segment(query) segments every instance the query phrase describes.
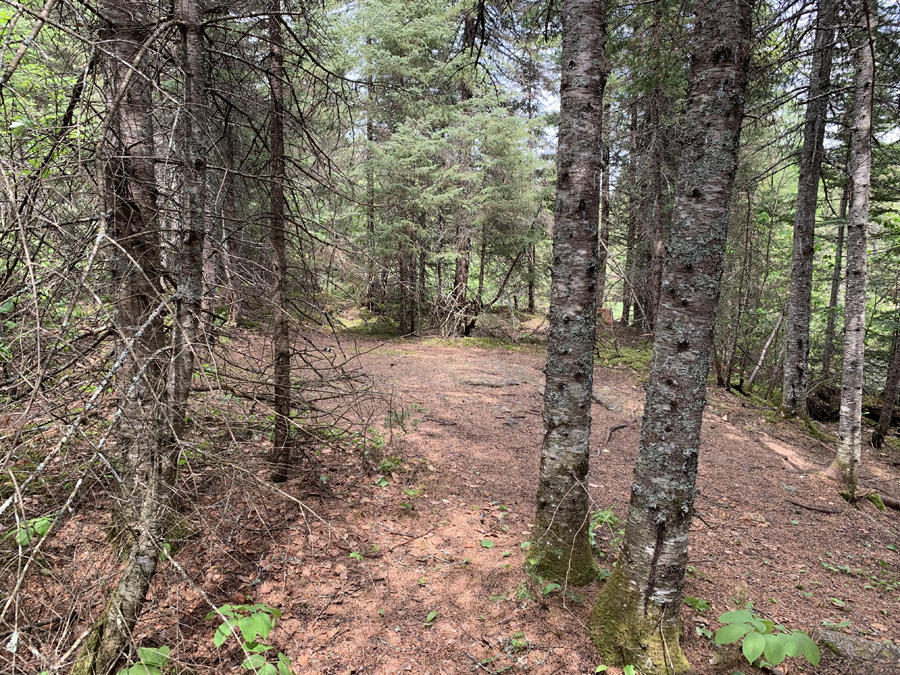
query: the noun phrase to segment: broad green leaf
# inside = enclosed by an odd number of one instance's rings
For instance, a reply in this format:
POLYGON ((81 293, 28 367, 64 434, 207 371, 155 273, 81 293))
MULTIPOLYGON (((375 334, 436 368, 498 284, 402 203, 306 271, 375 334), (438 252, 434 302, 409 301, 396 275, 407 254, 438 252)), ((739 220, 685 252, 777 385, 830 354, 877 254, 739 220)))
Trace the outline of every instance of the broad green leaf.
POLYGON ((774 622, 766 619, 762 619, 761 622, 765 626, 765 630, 760 630, 761 633, 767 634, 772 633, 775 626, 774 622))
POLYGON ((231 628, 234 624, 235 619, 229 619, 220 625, 215 632, 213 641, 215 646, 220 647, 228 639, 231 634, 231 628))
POLYGON ((714 640, 717 644, 729 644, 738 640, 746 634, 754 629, 746 623, 736 623, 727 625, 721 628, 716 632, 714 640))
POLYGON ((171 649, 167 646, 152 648, 139 648, 138 653, 140 661, 144 664, 161 668, 165 667, 169 659, 171 649))
POLYGON ((794 634, 784 634, 785 651, 787 656, 792 657, 798 657, 801 653, 801 646, 799 641, 795 638, 794 634))
POLYGON ((481 543, 481 547, 489 549, 494 547, 494 542, 490 540, 482 540, 481 543))
POLYGON ((786 636, 781 633, 776 635, 765 635, 766 645, 764 651, 765 659, 775 666, 781 664, 786 658, 786 636))
POLYGON ((244 647, 248 652, 255 653, 262 653, 266 651, 270 650, 274 647, 266 645, 253 641, 254 642, 245 643, 244 647))
POLYGON ((765 622, 757 619, 752 619, 747 622, 754 628, 756 632, 764 634, 772 631, 767 627, 765 622))
POLYGON ((736 623, 745 623, 755 619, 754 615, 749 610, 738 610, 736 611, 730 611, 724 613, 718 618, 719 622, 727 624, 736 623))
POLYGON ((241 664, 244 669, 260 669, 266 662, 266 657, 262 654, 250 654, 241 664))
POLYGON ((793 634, 794 640, 799 643, 800 651, 804 656, 813 666, 817 666, 821 657, 821 653, 819 648, 815 642, 805 633, 801 631, 795 631, 793 634))
POLYGON ((278 671, 277 671, 275 666, 266 662, 258 671, 258 675, 278 675, 278 671))
POLYGON ((256 621, 256 615, 252 615, 239 619, 237 625, 245 642, 250 642, 255 640, 257 636, 256 621))
POLYGON ((437 618, 438 614, 437 610, 433 610, 426 616, 425 623, 428 624, 432 623, 436 618, 437 618))
POLYGON ((623 671, 624 675, 635 675, 636 670, 634 665, 626 665, 624 666, 623 667, 623 671))
POLYGON ((263 612, 259 612, 250 616, 254 619, 256 633, 258 634, 260 638, 265 639, 271 631, 273 627, 273 620, 269 615, 263 612))
POLYGON ((766 641, 763 635, 753 630, 745 636, 742 646, 742 651, 745 657, 751 664, 761 656, 766 645, 766 641))

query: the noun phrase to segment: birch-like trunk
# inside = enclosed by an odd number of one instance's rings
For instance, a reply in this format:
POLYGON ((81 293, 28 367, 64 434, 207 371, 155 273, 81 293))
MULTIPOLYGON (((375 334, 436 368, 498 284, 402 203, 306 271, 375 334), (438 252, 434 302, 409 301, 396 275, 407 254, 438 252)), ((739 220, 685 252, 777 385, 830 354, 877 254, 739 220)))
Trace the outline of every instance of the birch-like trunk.
POLYGON ((623 548, 614 571, 592 613, 588 627, 601 658, 609 663, 638 665, 642 673, 684 673, 690 668, 680 646, 682 589, 688 557, 688 534, 693 513, 702 417, 729 221, 729 206, 735 174, 750 55, 752 2, 748 0, 708 0, 698 3, 682 149, 671 232, 664 273, 643 424, 623 548))
POLYGON ((117 376, 118 404, 122 412, 117 431, 116 445, 120 459, 121 480, 113 518, 112 534, 127 560, 101 618, 96 622, 73 666, 72 674, 106 675, 114 670, 131 644, 133 629, 140 614, 159 559, 159 544, 164 534, 175 469, 174 445, 167 424, 166 364, 160 357, 166 346, 159 281, 161 277, 158 214, 157 209, 152 116, 152 79, 142 77, 147 50, 142 48, 152 35, 152 4, 138 0, 104 0, 99 8, 105 22, 100 31, 99 53, 108 126, 100 150, 104 214, 108 235, 116 242, 112 249, 116 320, 120 348, 127 355, 117 376))
POLYGON ((274 423, 272 462, 274 466, 272 480, 279 483, 287 480, 291 457, 290 430, 291 395, 291 360, 287 297, 287 275, 284 184, 285 172, 283 83, 284 79, 281 20, 281 0, 272 0, 269 12, 269 56, 270 114, 269 127, 271 160, 270 225, 270 241, 272 248, 272 293, 273 313, 272 336, 273 341, 274 423))
POLYGON ((808 414, 806 401, 809 375, 809 334, 813 270, 815 222, 829 96, 835 28, 837 21, 837 0, 819 0, 815 45, 809 81, 794 226, 790 294, 785 340, 786 347, 781 409, 784 416, 805 418, 808 414))
POLYGON ((549 331, 543 418, 544 430, 533 540, 527 565, 539 576, 573 585, 587 584, 597 575, 588 539, 588 495, 586 481, 589 464, 598 256, 597 248, 601 166, 603 95, 606 77, 604 53, 606 0, 565 0, 562 9, 563 31, 555 219, 553 241, 549 331))
POLYGON ((871 140, 874 76, 874 43, 875 5, 874 1, 861 3, 853 17, 855 83, 853 126, 851 130, 851 147, 850 170, 852 190, 847 230, 847 254, 845 300, 845 312, 838 451, 833 466, 839 473, 847 494, 851 499, 855 497, 861 453, 861 421, 863 382, 867 264, 867 231, 869 212, 869 189, 872 157, 871 140))
POLYGON ((900 331, 894 331, 894 349, 888 372, 885 389, 883 395, 883 402, 878 424, 872 436, 872 444, 875 449, 879 449, 883 446, 885 438, 890 428, 898 394, 900 390, 900 331))

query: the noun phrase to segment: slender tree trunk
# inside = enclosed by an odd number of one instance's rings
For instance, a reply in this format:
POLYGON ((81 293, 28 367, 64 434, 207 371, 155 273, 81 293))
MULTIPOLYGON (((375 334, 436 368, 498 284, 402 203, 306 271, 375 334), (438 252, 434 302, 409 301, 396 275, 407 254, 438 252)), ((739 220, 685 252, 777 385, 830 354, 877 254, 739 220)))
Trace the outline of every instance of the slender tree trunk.
MULTIPOLYGON (((372 113, 374 106, 374 77, 370 74, 366 77, 367 91, 366 130, 366 220, 368 239, 370 250, 367 264, 366 295, 365 307, 370 310, 375 309, 376 299, 381 297, 383 292, 378 283, 380 277, 377 272, 374 254, 376 239, 375 196, 375 176, 373 164, 374 159, 375 129, 372 113)), ((369 46, 372 42, 371 38, 367 38, 366 42, 369 46)))
POLYGON ((883 402, 878 424, 872 436, 872 443, 876 450, 883 446, 885 438, 890 428, 900 386, 900 331, 895 331, 893 338, 894 345, 892 358, 888 371, 885 389, 883 395, 883 402))
MULTIPOLYGON (((661 105, 662 91, 658 83, 649 96, 651 135, 650 158, 650 187, 653 201, 651 214, 649 250, 650 254, 649 286, 645 309, 645 319, 648 331, 653 332, 656 324, 657 310, 660 298, 665 252, 663 221, 663 202, 664 196, 663 173, 663 150, 661 122, 661 105)), ((654 16, 651 31, 655 49, 658 54, 661 49, 661 25, 663 3, 657 1, 654 8, 654 16)))
POLYGON ((750 56, 752 3, 748 0, 711 0, 698 3, 682 149, 673 220, 665 268, 643 426, 623 547, 614 572, 599 598, 588 624, 599 654, 607 663, 634 664, 645 674, 684 673, 690 668, 680 646, 682 591, 688 555, 688 535, 693 513, 702 417, 729 220, 729 205, 735 173, 750 56))
POLYGON ((529 274, 527 291, 528 295, 528 301, 527 310, 529 314, 533 315, 536 310, 535 299, 535 289, 537 269, 536 266, 536 247, 533 243, 529 248, 528 261, 528 266, 529 274))
POLYGON ((234 156, 234 143, 232 125, 230 119, 226 119, 224 137, 224 146, 225 180, 223 199, 222 226, 222 264, 230 296, 228 322, 228 326, 237 326, 241 315, 241 299, 238 280, 233 266, 232 233, 237 222, 237 213, 235 187, 234 156))
POLYGON ((597 576, 588 538, 588 491, 585 483, 588 471, 595 332, 598 228, 602 137, 603 94, 606 78, 604 53, 606 0, 564 0, 562 8, 563 33, 560 96, 560 123, 558 139, 556 205, 553 244, 549 334, 543 416, 544 430, 534 530, 528 561, 529 568, 542 577, 574 585, 586 584, 597 576))
POLYGON ((633 285, 635 281, 635 241, 640 200, 635 186, 637 171, 637 104, 633 102, 630 106, 630 143, 629 174, 632 184, 629 194, 629 205, 626 244, 625 279, 623 279, 622 310, 621 325, 624 327, 629 325, 634 290, 633 285))
POLYGON ((867 231, 869 211, 869 188, 872 156, 871 137, 874 78, 874 52, 875 2, 863 0, 854 13, 854 50, 855 78, 854 121, 851 133, 851 151, 850 170, 852 190, 847 232, 847 254, 845 304, 845 321, 838 450, 833 465, 840 475, 847 493, 854 499, 858 482, 858 471, 861 458, 861 412, 862 408, 867 264, 867 231))
POLYGON ((273 304, 274 400, 273 469, 272 480, 279 483, 287 480, 291 457, 290 426, 291 402, 291 361, 287 295, 287 272, 284 187, 285 169, 284 147, 283 68, 281 13, 281 0, 272 0, 268 17, 269 29, 270 138, 271 166, 270 220, 270 239, 272 248, 273 304))
POLYGON ((199 333, 203 294, 206 200, 206 160, 208 153, 208 138, 204 52, 201 30, 201 13, 198 0, 180 0, 179 6, 184 82, 185 113, 183 130, 184 148, 182 211, 179 256, 178 291, 173 338, 174 356, 173 361, 172 428, 177 438, 183 435, 187 404, 193 377, 195 351, 200 348, 199 333))
POLYGON ((805 418, 808 414, 806 401, 809 375, 809 333, 813 269, 815 221, 831 75, 834 34, 837 21, 837 0, 819 0, 815 45, 809 82, 795 217, 790 295, 786 328, 786 349, 781 409, 784 416, 805 418))
POLYGON ((119 548, 128 558, 103 614, 93 628, 72 670, 76 675, 107 675, 115 670, 132 640, 132 631, 141 612, 159 559, 159 543, 163 539, 176 464, 167 420, 168 398, 165 363, 159 355, 165 351, 166 335, 162 313, 160 252, 153 141, 151 81, 143 77, 142 46, 151 38, 152 19, 151 4, 141 0, 105 0, 98 6, 105 22, 100 32, 100 65, 104 78, 103 93, 109 118, 101 150, 104 215, 111 238, 115 241, 113 278, 116 291, 116 325, 125 359, 117 377, 118 403, 122 412, 117 431, 117 448, 121 456, 122 476, 112 527, 119 548))
POLYGON ((776 337, 784 319, 785 311, 782 311, 779 316, 774 327, 765 343, 758 360, 750 377, 747 383, 747 392, 752 392, 752 387, 767 355, 768 351, 776 337))
POLYGON ((608 139, 608 133, 610 106, 608 102, 604 107, 603 119, 604 123, 602 157, 602 169, 600 215, 600 228, 598 253, 599 257, 597 292, 597 308, 604 307, 606 285, 606 275, 608 257, 610 228, 609 216, 610 212, 610 149, 608 139))
POLYGON ((457 251, 454 274, 454 286, 451 298, 451 304, 453 315, 453 322, 452 333, 458 335, 464 335, 467 318, 466 308, 469 272, 469 253, 471 246, 471 238, 466 225, 460 225, 457 237, 457 251))
POLYGON ((845 225, 849 199, 850 185, 848 180, 842 191, 840 206, 834 265, 832 274, 830 299, 829 303, 823 350, 822 380, 827 381, 830 376, 835 330, 835 317, 840 287, 845 225))
POLYGON ((477 301, 479 307, 483 305, 483 299, 485 271, 487 244, 487 228, 486 223, 483 223, 481 230, 480 255, 479 264, 478 287, 477 301))

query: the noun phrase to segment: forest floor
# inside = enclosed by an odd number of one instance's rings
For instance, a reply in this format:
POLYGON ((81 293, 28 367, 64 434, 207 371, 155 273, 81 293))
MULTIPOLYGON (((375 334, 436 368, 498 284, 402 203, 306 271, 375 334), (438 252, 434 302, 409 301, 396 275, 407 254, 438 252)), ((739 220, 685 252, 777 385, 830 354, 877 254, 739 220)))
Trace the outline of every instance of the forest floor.
MULTIPOLYGON (((211 642, 217 621, 205 619, 209 604, 261 602, 284 612, 266 641, 292 659, 294 673, 536 673, 593 673, 599 663, 584 626, 602 584, 546 592, 525 574, 524 562, 532 525, 542 432, 543 349, 539 346, 473 347, 466 341, 357 341, 361 364, 381 389, 394 392, 393 435, 378 466, 364 460, 359 453, 322 447, 315 461, 316 479, 294 477, 279 494, 257 490, 243 478, 225 485, 199 464, 190 474, 203 533, 176 555, 180 569, 164 563, 135 635, 142 644, 172 646, 172 661, 194 672, 241 672, 242 652, 234 639, 216 651, 211 642)), ((750 599, 758 612, 796 630, 831 627, 878 641, 900 638, 900 520, 896 511, 880 511, 866 499, 849 506, 821 471, 833 459, 830 447, 733 394, 712 387, 703 428, 696 518, 691 533, 689 575, 684 593, 711 604, 702 614, 684 606, 684 649, 697 673, 757 672, 732 651, 716 648, 697 629, 717 630, 717 615, 750 599)), ((597 364, 589 487, 595 511, 607 512, 596 532, 600 563, 608 569, 622 531, 611 516, 625 518, 638 443, 646 373, 619 366, 615 360, 597 364)), ((48 606, 79 585, 84 591, 66 629, 75 637, 103 610, 101 590, 115 577, 116 562, 100 556, 109 504, 100 498, 92 511, 72 519, 46 547, 50 571, 22 588, 20 602, 48 606)), ((863 485, 897 496, 900 453, 874 453, 869 447, 863 455, 863 485)), ((846 663, 825 650, 818 669, 793 658, 787 673, 889 673, 864 663, 846 663)), ((247 437, 248 452, 263 452, 262 439, 247 437)))

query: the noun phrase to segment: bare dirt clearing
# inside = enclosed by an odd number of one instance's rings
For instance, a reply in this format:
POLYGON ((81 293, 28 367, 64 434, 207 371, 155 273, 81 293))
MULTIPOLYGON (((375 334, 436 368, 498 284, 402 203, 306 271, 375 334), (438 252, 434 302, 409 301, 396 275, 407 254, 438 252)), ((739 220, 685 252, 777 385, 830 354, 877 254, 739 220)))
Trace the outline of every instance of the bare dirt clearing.
MULTIPOLYGON (((429 342, 397 342, 360 344, 363 365, 382 389, 394 389, 401 404, 393 414, 395 433, 380 473, 373 474, 357 454, 324 449, 318 459, 319 487, 293 478, 283 491, 308 505, 321 521, 288 499, 256 490, 252 480, 236 478, 233 485, 204 481, 201 468, 192 475, 207 536, 191 536, 178 558, 192 584, 169 564, 154 583, 152 596, 137 631, 141 644, 172 646, 172 659, 195 672, 242 672, 237 644, 214 650, 205 596, 217 604, 264 602, 285 612, 266 642, 291 657, 296 673, 593 673, 598 662, 584 625, 601 583, 584 588, 544 589, 527 578, 523 569, 534 506, 542 428, 543 351, 536 347, 484 349, 429 342)), ((839 497, 834 484, 815 472, 831 462, 831 450, 788 424, 777 423, 731 394, 713 390, 704 425, 698 500, 686 594, 711 602, 712 609, 699 614, 685 606, 685 650, 697 673, 755 671, 735 658, 730 667, 709 663, 719 653, 696 629, 717 629, 716 615, 734 607, 731 598, 745 592, 758 611, 796 630, 850 622, 844 631, 880 640, 900 637, 900 557, 897 513, 862 500, 854 509, 839 497)), ((625 517, 638 441, 643 392, 637 373, 597 366, 590 490, 595 508, 625 517)), ((103 535, 97 521, 89 517, 69 522, 47 549, 50 560, 79 559, 84 540, 101 546, 103 535)), ((864 482, 896 495, 897 472, 884 455, 864 457, 864 482)), ((798 662, 787 672, 886 673, 890 670, 839 662, 826 650, 818 670, 798 662)), ((603 525, 596 532, 601 564, 609 569, 619 534, 616 526, 603 525)), ((91 559, 80 567, 95 587, 115 577, 112 561, 91 559)), ((97 596, 65 620, 75 636, 103 607, 97 596)), ((29 583, 23 597, 46 598, 46 588, 29 583)), ((46 575, 66 591, 61 562, 59 572, 46 575)), ((97 520, 109 504, 96 503, 97 520)), ((257 453, 265 445, 249 439, 257 453)))

